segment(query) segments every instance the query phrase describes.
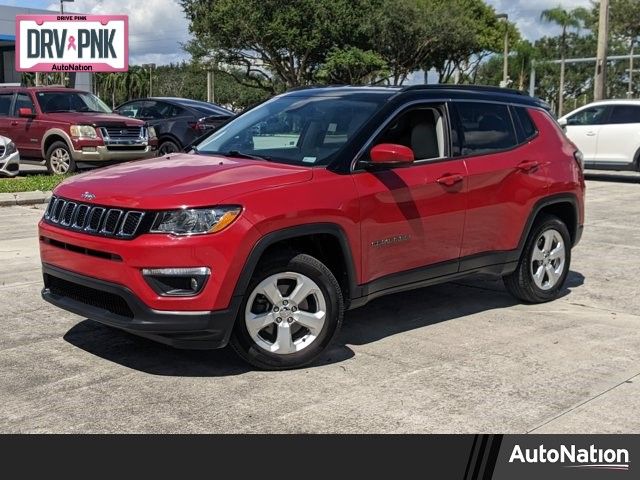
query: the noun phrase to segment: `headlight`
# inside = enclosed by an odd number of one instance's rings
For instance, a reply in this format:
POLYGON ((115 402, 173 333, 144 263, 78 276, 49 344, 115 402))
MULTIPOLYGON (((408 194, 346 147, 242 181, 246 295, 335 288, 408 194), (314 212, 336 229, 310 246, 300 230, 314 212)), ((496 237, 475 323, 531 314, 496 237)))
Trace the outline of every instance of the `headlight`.
POLYGON ((76 138, 85 139, 93 139, 97 138, 96 131, 94 127, 87 125, 72 125, 70 128, 71 136, 76 138))
POLYGON ((5 145, 5 149, 4 156, 7 156, 12 154, 16 152, 17 150, 17 148, 14 142, 12 142, 12 141, 5 145))
POLYGON ((232 223, 238 216, 242 209, 238 206, 223 206, 219 207, 202 209, 185 209, 158 213, 151 229, 151 233, 169 233, 175 235, 194 235, 218 232, 232 223))
POLYGON ((156 138, 157 135, 156 134, 155 128, 151 126, 148 127, 148 132, 149 138, 156 138))

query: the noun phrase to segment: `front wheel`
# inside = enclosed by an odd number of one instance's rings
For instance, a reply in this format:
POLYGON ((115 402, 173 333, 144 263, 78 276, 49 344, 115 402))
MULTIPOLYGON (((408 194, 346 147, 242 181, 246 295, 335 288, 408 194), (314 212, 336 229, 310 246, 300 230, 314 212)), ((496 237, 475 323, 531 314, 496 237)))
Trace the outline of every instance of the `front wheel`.
POLYGON ((531 303, 542 303, 556 299, 564 285, 569 271, 571 258, 571 237, 565 224, 555 216, 545 215, 538 220, 532 229, 526 242, 524 250, 516 270, 511 274, 504 277, 504 282, 508 291, 518 299, 531 303))
POLYGON ((234 327, 231 344, 235 351, 247 362, 259 368, 270 370, 278 370, 302 367, 316 359, 328 346, 335 337, 341 326, 344 308, 342 296, 338 282, 332 273, 322 262, 306 254, 299 254, 290 258, 276 259, 259 268, 251 281, 234 327))
POLYGON ((60 175, 74 172, 76 169, 76 165, 73 159, 69 148, 65 142, 61 141, 56 141, 47 149, 45 162, 48 172, 55 175, 60 175))
POLYGON ((176 142, 169 140, 165 140, 161 142, 158 151, 158 156, 162 156, 169 155, 175 153, 180 152, 180 146, 176 142))

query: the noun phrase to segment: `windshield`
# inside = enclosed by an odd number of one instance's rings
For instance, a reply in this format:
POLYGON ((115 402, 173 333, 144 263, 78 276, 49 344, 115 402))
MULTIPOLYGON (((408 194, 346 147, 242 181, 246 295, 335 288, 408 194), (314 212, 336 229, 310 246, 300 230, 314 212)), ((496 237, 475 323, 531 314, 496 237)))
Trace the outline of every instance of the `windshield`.
POLYGON ((111 113, 111 109, 96 96, 88 92, 71 92, 57 91, 55 92, 38 92, 37 97, 40 107, 43 113, 63 112, 83 112, 106 113, 111 113))
POLYGON ((253 156, 276 162, 310 166, 328 164, 340 148, 345 145, 382 104, 389 97, 385 95, 365 94, 340 96, 308 96, 290 95, 274 98, 240 116, 221 128, 196 146, 195 151, 200 154, 217 154, 249 157, 253 156))

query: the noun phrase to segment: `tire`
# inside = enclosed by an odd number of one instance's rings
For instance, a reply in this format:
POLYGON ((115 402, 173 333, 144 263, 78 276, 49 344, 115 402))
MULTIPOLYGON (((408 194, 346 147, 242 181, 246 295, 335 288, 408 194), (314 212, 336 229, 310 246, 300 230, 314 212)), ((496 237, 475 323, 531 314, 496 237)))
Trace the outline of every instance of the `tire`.
POLYGON ((67 144, 62 141, 56 141, 47 150, 45 158, 45 164, 49 173, 57 175, 71 173, 75 172, 77 169, 76 164, 72 157, 71 152, 67 144))
POLYGON ((557 298, 564 285, 570 268, 571 256, 571 238, 567 226, 559 218, 549 215, 542 215, 533 226, 527 240, 516 270, 503 278, 507 289, 513 296, 527 303, 542 303, 551 301, 557 298), (538 274, 534 276, 534 270, 538 274))
POLYGON ((312 362, 325 351, 336 336, 342 324, 344 309, 343 299, 340 287, 332 272, 320 261, 306 254, 293 254, 288 256, 275 258, 259 266, 249 285, 236 320, 230 343, 239 356, 253 366, 266 370, 281 370, 299 368, 312 362))
POLYGON ((169 155, 173 153, 178 153, 181 151, 181 147, 175 142, 171 140, 163 140, 160 144, 158 150, 158 156, 162 156, 169 155))

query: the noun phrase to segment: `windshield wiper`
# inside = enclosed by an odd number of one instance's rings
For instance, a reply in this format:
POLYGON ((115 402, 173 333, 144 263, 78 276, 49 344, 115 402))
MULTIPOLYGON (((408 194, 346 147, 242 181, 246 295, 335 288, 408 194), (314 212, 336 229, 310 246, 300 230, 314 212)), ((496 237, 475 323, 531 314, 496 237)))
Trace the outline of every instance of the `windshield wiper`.
POLYGON ((226 152, 222 153, 222 155, 226 156, 242 158, 257 160, 264 161, 271 161, 271 157, 264 157, 246 153, 245 152, 241 152, 237 150, 233 150, 226 152))

